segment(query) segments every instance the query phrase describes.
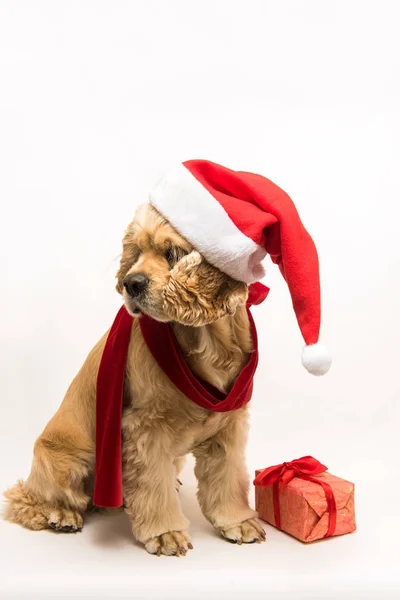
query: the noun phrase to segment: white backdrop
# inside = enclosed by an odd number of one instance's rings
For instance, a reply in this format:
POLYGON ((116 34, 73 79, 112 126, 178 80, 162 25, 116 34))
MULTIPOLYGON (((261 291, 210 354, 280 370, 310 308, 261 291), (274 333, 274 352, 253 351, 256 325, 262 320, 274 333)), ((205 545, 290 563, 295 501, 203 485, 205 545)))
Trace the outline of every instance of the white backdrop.
POLYGON ((399 598, 400 589, 398 566, 399 506, 399 417, 400 257, 399 242, 400 80, 399 5, 398 1, 210 1, 0 1, 0 198, 1 314, 0 489, 28 474, 33 442, 59 404, 68 385, 90 348, 110 325, 121 302, 113 287, 122 234, 137 204, 147 199, 148 190, 169 167, 188 158, 207 158, 234 168, 262 173, 284 188, 292 197, 320 252, 323 299, 322 340, 333 350, 334 366, 325 378, 313 378, 300 367, 301 340, 286 287, 276 267, 270 264, 265 282, 272 288, 266 304, 254 309, 261 343, 261 357, 252 405, 252 427, 247 453, 250 470, 312 453, 333 472, 356 482, 357 533, 307 546, 269 527, 267 544, 245 547, 233 547, 216 537, 197 509, 191 464, 184 475, 183 505, 192 522, 194 551, 180 561, 152 558, 132 542, 127 521, 120 514, 89 519, 82 534, 68 537, 45 532, 33 533, 0 521, 0 598, 140 598, 242 598, 249 593, 254 598, 399 598))

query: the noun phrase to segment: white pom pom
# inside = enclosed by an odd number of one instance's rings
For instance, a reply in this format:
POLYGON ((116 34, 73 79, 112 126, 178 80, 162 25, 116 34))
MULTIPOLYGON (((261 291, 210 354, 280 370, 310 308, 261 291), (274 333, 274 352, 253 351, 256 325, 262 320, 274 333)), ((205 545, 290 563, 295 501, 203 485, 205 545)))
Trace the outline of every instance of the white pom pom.
POLYGON ((332 362, 332 358, 328 349, 321 344, 316 344, 308 345, 303 348, 302 359, 302 364, 311 374, 319 376, 326 374, 329 370, 332 362))

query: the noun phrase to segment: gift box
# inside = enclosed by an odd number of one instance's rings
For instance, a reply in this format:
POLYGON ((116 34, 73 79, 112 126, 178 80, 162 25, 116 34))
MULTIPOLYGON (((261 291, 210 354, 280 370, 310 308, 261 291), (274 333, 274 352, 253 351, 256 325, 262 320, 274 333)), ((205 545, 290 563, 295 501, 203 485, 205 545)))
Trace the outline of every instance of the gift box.
POLYGON ((356 529, 354 504, 354 485, 350 482, 335 476, 327 472, 327 468, 311 456, 307 456, 289 462, 256 471, 256 477, 254 481, 255 489, 256 508, 260 518, 304 542, 311 542, 322 538, 350 533, 356 529))

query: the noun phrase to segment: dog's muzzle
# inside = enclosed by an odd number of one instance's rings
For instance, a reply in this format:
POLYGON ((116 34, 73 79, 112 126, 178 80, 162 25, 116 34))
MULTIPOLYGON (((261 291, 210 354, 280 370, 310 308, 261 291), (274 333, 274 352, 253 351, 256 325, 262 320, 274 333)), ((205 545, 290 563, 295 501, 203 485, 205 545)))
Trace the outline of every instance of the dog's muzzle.
POLYGON ((123 282, 123 286, 128 294, 132 299, 136 299, 140 296, 144 294, 147 288, 149 283, 149 279, 145 275, 141 273, 131 274, 126 276, 123 282))

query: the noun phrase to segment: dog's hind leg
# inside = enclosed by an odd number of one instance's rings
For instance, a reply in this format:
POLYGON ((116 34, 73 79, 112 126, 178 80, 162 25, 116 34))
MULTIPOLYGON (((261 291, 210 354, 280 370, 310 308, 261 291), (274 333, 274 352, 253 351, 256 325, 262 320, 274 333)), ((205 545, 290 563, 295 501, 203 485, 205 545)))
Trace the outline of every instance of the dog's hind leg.
POLYGON ((84 491, 84 482, 92 467, 93 459, 93 452, 91 447, 79 432, 78 425, 64 419, 60 422, 57 418, 58 424, 50 421, 46 429, 36 442, 34 450, 34 457, 30 474, 26 482, 19 481, 15 486, 5 492, 5 496, 8 501, 5 510, 5 518, 31 529, 39 529, 50 528, 65 532, 78 530, 82 528, 82 516, 86 508, 89 498, 84 491))
POLYGON ((90 499, 85 490, 85 482, 93 472, 95 447, 95 396, 97 372, 105 339, 104 337, 89 355, 79 373, 72 383, 60 408, 50 421, 35 444, 33 461, 30 475, 25 482, 21 481, 4 493, 7 500, 4 513, 5 518, 30 529, 38 530, 48 528, 63 532, 73 532, 81 529, 83 524, 83 515, 90 499))

